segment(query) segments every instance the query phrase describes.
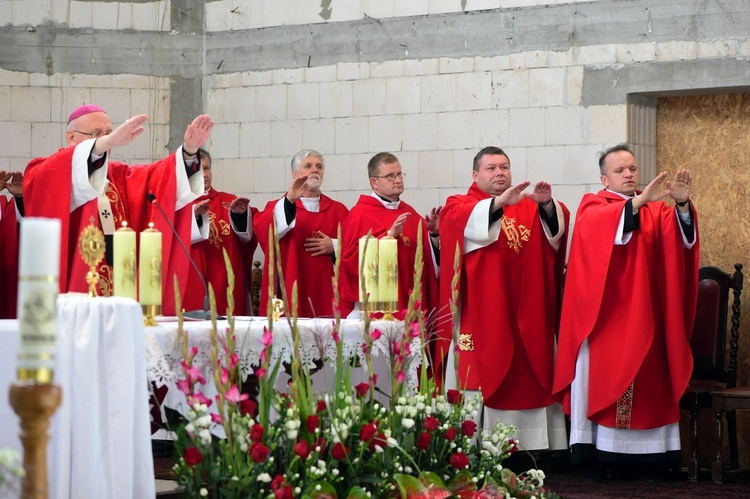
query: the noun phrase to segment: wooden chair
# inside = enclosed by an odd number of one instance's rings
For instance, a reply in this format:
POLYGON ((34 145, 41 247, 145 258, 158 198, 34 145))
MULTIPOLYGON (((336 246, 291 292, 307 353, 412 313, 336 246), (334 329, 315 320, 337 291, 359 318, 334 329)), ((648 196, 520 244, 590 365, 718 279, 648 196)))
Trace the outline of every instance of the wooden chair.
MULTIPOLYGON (((737 351, 739 334, 740 296, 743 285, 742 264, 735 264, 735 273, 730 275, 715 267, 704 267, 699 270, 698 297, 691 342, 694 366, 689 388, 680 401, 680 408, 690 410, 690 442, 692 454, 688 464, 688 479, 697 481, 699 472, 698 451, 698 417, 701 409, 708 409, 712 407, 711 392, 736 387, 737 351), (730 289, 733 295, 731 322, 729 362, 726 362, 727 329, 730 289)), ((727 415, 731 459, 733 463, 737 464, 736 419, 733 411, 727 415)))
POLYGON ((750 386, 730 388, 725 390, 712 392, 713 408, 715 415, 715 446, 716 456, 712 468, 712 478, 714 482, 720 483, 730 478, 734 479, 750 477, 750 469, 740 469, 739 465, 736 432, 735 409, 750 409, 750 386), (728 467, 724 467, 721 454, 723 439, 723 428, 722 419, 726 412, 730 452, 730 462, 728 467))

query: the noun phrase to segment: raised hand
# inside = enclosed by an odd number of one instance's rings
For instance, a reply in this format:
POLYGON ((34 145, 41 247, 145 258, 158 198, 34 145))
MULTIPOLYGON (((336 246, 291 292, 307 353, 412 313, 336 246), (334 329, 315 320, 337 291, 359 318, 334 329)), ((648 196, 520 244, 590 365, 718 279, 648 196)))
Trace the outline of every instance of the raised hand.
POLYGON ((286 195, 287 199, 291 202, 294 203, 303 196, 308 178, 307 174, 302 176, 297 176, 293 181, 286 195))
POLYGON ((432 208, 430 213, 425 216, 425 221, 427 225, 429 233, 439 233, 439 215, 442 209, 442 205, 432 208))
POLYGON ((334 255, 334 251, 333 240, 327 235, 318 230, 315 235, 318 237, 307 238, 304 244, 305 251, 313 253, 310 255, 312 256, 334 255))
POLYGON ((686 169, 681 169, 675 172, 674 180, 666 182, 666 186, 669 191, 670 197, 677 203, 685 202, 685 201, 689 200, 692 182, 692 177, 690 171, 686 169))
POLYGON ((22 197, 23 175, 21 172, 10 172, 0 171, 0 191, 6 188, 14 197, 22 197))
POLYGON ((101 155, 115 147, 121 147, 129 144, 137 137, 144 132, 144 125, 148 120, 148 115, 142 114, 130 118, 115 129, 110 134, 97 138, 92 153, 97 155, 101 155))
POLYGON ((240 214, 246 213, 249 207, 250 200, 246 197, 237 197, 230 203, 229 208, 230 212, 240 214))
POLYGON ((524 193, 523 196, 528 198, 533 201, 537 203, 545 203, 551 200, 552 196, 552 189, 550 184, 544 181, 536 182, 532 193, 524 193))
POLYGON ((521 201, 525 196, 522 192, 530 185, 530 181, 527 180, 510 187, 494 198, 493 205, 493 211, 497 211, 504 206, 514 205, 521 201))
POLYGON ((667 172, 662 172, 647 185, 640 194, 636 195, 633 199, 633 208, 635 209, 639 208, 648 202, 652 202, 657 201, 670 193, 669 189, 662 190, 662 185, 668 176, 667 172))
POLYGON ((389 235, 395 238, 399 236, 404 228, 405 222, 408 217, 411 214, 407 212, 408 213, 403 213, 397 217, 392 226, 388 231, 388 235, 389 235))
POLYGON ((200 115, 194 119, 192 123, 188 126, 184 135, 184 140, 183 149, 187 154, 191 155, 195 154, 198 149, 203 146, 210 136, 214 123, 208 115, 200 115))
POLYGON ((209 200, 207 199, 199 202, 196 202, 193 206, 194 210, 194 214, 197 216, 201 216, 205 214, 209 211, 209 204, 208 206, 209 200))

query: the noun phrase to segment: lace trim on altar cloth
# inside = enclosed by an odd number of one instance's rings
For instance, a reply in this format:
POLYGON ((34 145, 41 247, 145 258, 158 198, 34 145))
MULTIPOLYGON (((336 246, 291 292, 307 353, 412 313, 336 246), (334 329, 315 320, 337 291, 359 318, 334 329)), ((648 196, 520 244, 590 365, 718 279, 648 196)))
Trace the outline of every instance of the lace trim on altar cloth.
MULTIPOLYGON (((157 387, 172 386, 180 379, 184 377, 181 364, 184 360, 182 343, 176 325, 163 324, 157 328, 146 328, 147 357, 148 363, 147 371, 148 381, 157 387)), ((300 360, 303 365, 312 369, 317 361, 336 362, 336 344, 333 338, 333 321, 324 319, 305 319, 298 322, 300 336, 300 360)), ((237 321, 235 328, 235 352, 238 356, 241 377, 244 382, 260 363, 260 354, 263 349, 262 338, 267 321, 262 319, 247 321, 237 321)), ((197 353, 193 363, 207 379, 211 379, 214 371, 211 359, 211 326, 199 324, 184 324, 188 335, 187 351, 197 347, 197 353)), ((373 343, 372 355, 376 357, 385 356, 391 367, 391 359, 404 333, 404 323, 399 321, 373 321, 370 328, 371 332, 377 329, 382 333, 373 343)), ((361 321, 348 320, 342 322, 339 333, 342 343, 342 352, 345 359, 356 358, 363 363, 364 325, 361 321)), ((271 359, 273 363, 280 359, 285 363, 291 361, 294 350, 291 331, 287 322, 274 323, 271 359)), ((403 368, 409 388, 416 391, 418 384, 418 369, 422 360, 420 338, 413 338, 410 343, 411 355, 404 364, 403 368)), ((228 330, 226 321, 221 321, 218 328, 219 355, 223 363, 226 356, 226 335, 228 330)))

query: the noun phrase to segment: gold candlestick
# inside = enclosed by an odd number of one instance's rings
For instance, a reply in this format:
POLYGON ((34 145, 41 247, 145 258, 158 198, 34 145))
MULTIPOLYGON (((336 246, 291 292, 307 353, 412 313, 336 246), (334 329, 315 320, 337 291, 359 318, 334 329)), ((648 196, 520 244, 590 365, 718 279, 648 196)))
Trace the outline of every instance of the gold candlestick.
POLYGON ((26 475, 23 481, 22 493, 21 497, 31 499, 46 499, 48 495, 47 464, 46 449, 49 438, 48 431, 50 419, 61 403, 62 397, 62 391, 60 387, 53 384, 15 383, 10 386, 9 395, 10 404, 20 419, 21 432, 20 437, 23 446, 24 454, 23 463, 26 475))

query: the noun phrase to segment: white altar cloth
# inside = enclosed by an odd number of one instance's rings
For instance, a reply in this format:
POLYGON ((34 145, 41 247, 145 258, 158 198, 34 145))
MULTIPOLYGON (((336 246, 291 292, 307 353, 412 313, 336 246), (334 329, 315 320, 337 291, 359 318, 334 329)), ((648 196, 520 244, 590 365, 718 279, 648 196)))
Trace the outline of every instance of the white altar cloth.
MULTIPOLYGON (((156 496, 150 436, 149 396, 146 378, 145 338, 141 305, 132 300, 121 298, 89 298, 83 295, 60 295, 58 299, 58 325, 54 380, 62 389, 62 402, 52 421, 50 442, 48 446, 48 464, 49 498, 56 499, 152 498, 156 496)), ((5 391, 16 378, 16 358, 18 347, 18 323, 14 320, 2 320, 0 324, 0 380, 5 391)), ((0 397, 0 447, 10 447, 21 451, 18 419, 10 407, 7 396, 0 397)))
MULTIPOLYGON (((186 413, 187 405, 184 394, 176 388, 176 381, 185 377, 180 364, 184 360, 180 338, 175 322, 161 322, 159 326, 146 328, 148 369, 148 380, 158 388, 168 386, 168 391, 164 402, 165 406, 186 413)), ((300 355, 302 362, 311 367, 316 360, 324 360, 323 368, 312 376, 314 390, 321 391, 333 387, 336 375, 335 369, 336 345, 333 339, 333 321, 329 319, 299 319, 298 326, 300 333, 300 355)), ((269 322, 264 317, 242 317, 235 321, 236 352, 239 357, 240 372, 243 380, 258 366, 261 352, 263 348, 262 335, 269 322)), ((379 321, 370 323, 370 331, 379 330, 382 334, 373 344, 373 358, 374 370, 378 377, 377 385, 385 394, 390 394, 390 354, 395 343, 401 340, 404 330, 404 323, 400 321, 379 321)), ((194 362, 208 381, 207 386, 202 387, 203 394, 212 399, 217 393, 211 379, 212 374, 210 333, 212 324, 208 321, 184 322, 184 327, 188 335, 188 350, 194 346, 199 350, 194 362)), ((360 320, 342 320, 339 333, 342 343, 343 356, 347 359, 357 358, 363 361, 364 323, 360 320)), ((273 324, 272 363, 280 358, 286 362, 290 361, 294 352, 291 330, 287 320, 283 318, 273 324)), ((409 388, 416 389, 418 382, 418 369, 422 359, 419 337, 410 340, 412 353, 405 374, 409 388)), ((350 384, 355 385, 360 382, 366 382, 368 377, 366 367, 362 361, 361 366, 351 368, 350 384)), ((288 392, 287 382, 289 378, 281 369, 275 386, 278 391, 288 392)), ((228 321, 218 321, 217 328, 220 338, 226 334, 228 321)))

